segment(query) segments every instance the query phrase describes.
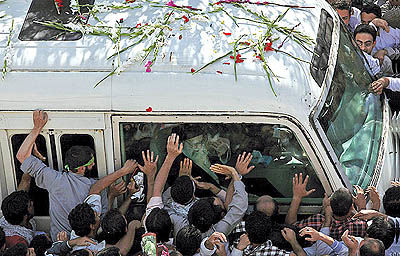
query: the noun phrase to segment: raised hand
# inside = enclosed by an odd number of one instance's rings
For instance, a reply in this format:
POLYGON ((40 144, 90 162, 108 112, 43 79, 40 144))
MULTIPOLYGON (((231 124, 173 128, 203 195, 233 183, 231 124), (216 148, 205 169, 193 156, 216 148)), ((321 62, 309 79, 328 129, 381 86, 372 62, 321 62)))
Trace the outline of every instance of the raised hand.
POLYGON ((293 180, 293 197, 301 198, 308 196, 312 193, 316 191, 315 189, 312 189, 308 191, 307 192, 306 187, 307 185, 309 180, 309 176, 307 175, 303 182, 303 175, 301 172, 299 175, 295 174, 293 180))
POLYGON ((180 167, 179 176, 183 176, 185 175, 191 177, 192 165, 192 160, 188 159, 190 158, 185 158, 183 162, 182 160, 180 163, 180 167))
POLYGON ((356 253, 358 250, 358 246, 359 246, 358 242, 355 237, 348 234, 349 232, 347 229, 343 234, 341 238, 342 240, 348 248, 349 250, 349 255, 356 253))
POLYGON ((168 137, 167 146, 167 154, 175 158, 180 154, 182 153, 183 149, 183 143, 180 143, 179 145, 179 136, 174 133, 168 137))
POLYGON ((35 110, 33 113, 33 117, 34 129, 38 129, 40 132, 46 124, 48 120, 48 116, 47 113, 42 110, 35 110))
POLYGON ((366 191, 368 193, 372 203, 372 208, 379 211, 381 203, 380 196, 377 190, 374 186, 369 186, 366 191))
POLYGON ((246 154, 246 152, 243 152, 243 154, 239 154, 239 155, 236 162, 235 168, 239 174, 240 173, 241 175, 245 175, 255 168, 255 166, 252 166, 248 167, 253 157, 251 153, 247 153, 247 157, 246 154))
POLYGON ((153 179, 154 179, 156 173, 157 167, 157 163, 159 158, 158 155, 156 157, 154 161, 154 152, 150 152, 150 150, 147 150, 146 153, 143 150, 142 153, 142 157, 144 162, 144 166, 138 165, 139 169, 144 173, 145 173, 148 178, 153 179))
POLYGON ((295 242, 296 242, 296 236, 295 231, 289 228, 283 228, 281 231, 281 233, 285 240, 289 242, 291 244, 295 242))
POLYGON ((359 219, 366 220, 366 221, 371 219, 375 217, 381 216, 385 216, 384 214, 379 212, 375 210, 365 210, 365 209, 356 213, 353 217, 353 219, 357 218, 359 219))
POLYGON ((121 182, 117 184, 111 184, 109 188, 109 192, 108 193, 109 197, 114 199, 116 197, 126 192, 125 182, 121 182))
POLYGON ((214 164, 213 166, 212 164, 210 168, 213 172, 224 175, 228 178, 232 178, 237 177, 237 178, 239 177, 237 172, 236 169, 230 166, 219 164, 214 164))
POLYGON ((354 185, 355 190, 356 194, 355 197, 353 194, 353 200, 356 205, 358 209, 357 209, 358 211, 364 209, 366 209, 366 198, 365 198, 363 189, 359 186, 358 185, 354 185))

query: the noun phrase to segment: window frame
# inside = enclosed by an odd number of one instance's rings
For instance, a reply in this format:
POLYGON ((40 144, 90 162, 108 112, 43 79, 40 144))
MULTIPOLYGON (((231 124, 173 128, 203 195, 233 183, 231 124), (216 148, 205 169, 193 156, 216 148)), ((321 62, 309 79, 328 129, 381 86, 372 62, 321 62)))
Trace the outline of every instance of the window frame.
MULTIPOLYGON (((173 114, 169 115, 134 115, 125 116, 119 115, 112 115, 112 122, 114 153, 114 165, 117 169, 121 167, 121 152, 120 123, 128 122, 135 123, 217 123, 243 123, 283 125, 293 131, 299 143, 307 154, 310 162, 323 187, 329 195, 333 192, 331 183, 329 181, 315 150, 314 150, 305 133, 305 129, 301 127, 300 123, 296 120, 290 117, 281 115, 277 116, 269 115, 253 115, 205 114, 190 115, 182 114, 181 115, 173 114)), ((302 214, 311 214, 319 211, 321 207, 309 206, 301 206, 299 213, 302 214)), ((288 205, 281 205, 280 208, 281 213, 287 213, 288 205)))

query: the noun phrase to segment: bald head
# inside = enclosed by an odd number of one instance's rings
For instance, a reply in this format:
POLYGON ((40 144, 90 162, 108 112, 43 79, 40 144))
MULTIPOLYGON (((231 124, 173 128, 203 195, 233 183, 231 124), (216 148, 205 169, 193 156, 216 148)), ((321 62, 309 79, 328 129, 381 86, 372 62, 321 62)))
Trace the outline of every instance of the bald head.
POLYGON ((366 238, 362 244, 360 248, 360 252, 359 255, 362 256, 384 256, 385 254, 385 248, 383 243, 381 240, 370 238, 366 238))
POLYGON ((265 214, 270 217, 277 213, 278 210, 277 207, 276 203, 272 197, 267 195, 265 195, 260 197, 259 197, 256 203, 256 210, 263 212, 265 214))

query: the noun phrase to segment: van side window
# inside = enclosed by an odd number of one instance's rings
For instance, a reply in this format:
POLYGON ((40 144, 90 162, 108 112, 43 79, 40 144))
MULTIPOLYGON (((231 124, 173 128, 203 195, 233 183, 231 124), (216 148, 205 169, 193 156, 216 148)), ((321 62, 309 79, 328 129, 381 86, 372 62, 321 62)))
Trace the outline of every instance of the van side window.
MULTIPOLYGON (((60 138, 61 149, 62 157, 62 162, 65 163, 65 155, 68 150, 69 149, 73 146, 77 145, 84 146, 88 146, 95 151, 95 146, 93 137, 89 135, 85 134, 63 134, 60 138)), ((96 163, 90 173, 90 177, 94 178, 98 178, 98 174, 96 156, 95 159, 95 163, 96 163)))
POLYGON ((122 163, 127 159, 135 159, 142 163, 141 151, 149 149, 160 157, 158 164, 160 169, 166 155, 166 143, 168 136, 172 133, 177 133, 184 146, 183 152, 174 163, 167 183, 171 184, 178 175, 180 161, 187 157, 193 160, 192 177, 201 176, 203 181, 211 182, 222 187, 228 187, 228 182, 221 176, 211 172, 209 168, 211 164, 218 163, 234 166, 238 155, 244 152, 251 152, 253 156, 251 164, 257 167, 242 179, 249 194, 250 203, 254 203, 257 197, 266 194, 276 198, 278 202, 287 204, 291 202, 292 192, 292 179, 295 173, 303 172, 311 177, 307 189, 315 188, 316 192, 304 200, 305 204, 315 204, 320 203, 324 193, 323 187, 306 153, 300 145, 296 135, 288 128, 279 124, 219 123, 132 123, 125 122, 120 124, 121 156, 122 163))
MULTIPOLYGON (((84 16, 87 23, 89 16, 89 11, 88 7, 74 8, 71 9, 71 0, 64 0, 60 1, 60 7, 57 8, 54 0, 33 0, 31 4, 19 35, 19 40, 24 41, 74 41, 82 38, 82 32, 69 32, 41 24, 39 22, 52 22, 66 24, 72 22, 80 22, 80 16, 84 16)), ((77 0, 76 2, 80 5, 93 5, 95 0, 77 0)))
MULTIPOLYGON (((31 183, 30 187, 29 194, 34 203, 35 215, 38 216, 48 216, 49 202, 48 194, 47 190, 37 187, 34 179, 31 179, 31 183)), ((17 184, 20 184, 23 173, 20 169, 21 164, 16 158, 17 152, 22 143, 27 136, 27 134, 16 134, 11 137, 11 141, 13 153, 16 178, 17 178, 17 184)), ((48 167, 48 161, 47 152, 46 141, 42 134, 37 137, 36 144, 37 148, 41 155, 45 158, 44 162, 48 167)))

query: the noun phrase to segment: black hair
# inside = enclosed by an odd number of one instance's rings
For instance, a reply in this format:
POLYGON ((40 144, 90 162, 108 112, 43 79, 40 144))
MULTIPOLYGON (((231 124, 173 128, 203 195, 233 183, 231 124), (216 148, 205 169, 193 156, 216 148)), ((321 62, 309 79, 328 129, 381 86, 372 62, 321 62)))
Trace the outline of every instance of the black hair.
POLYGON ((351 194, 348 189, 344 188, 340 188, 333 193, 330 198, 330 202, 333 214, 339 217, 343 217, 347 215, 349 212, 353 203, 353 199, 351 194))
POLYGON ((44 256, 47 249, 51 248, 52 244, 52 242, 47 235, 43 234, 42 235, 38 235, 33 238, 29 246, 30 248, 34 248, 36 256, 44 256))
POLYGON ((94 155, 94 150, 87 146, 73 146, 66 152, 65 157, 65 164, 68 165, 69 169, 73 172, 77 172, 77 168, 88 163, 94 155))
POLYGON ((370 14, 370 13, 374 14, 377 18, 381 18, 382 17, 382 13, 381 9, 378 5, 374 4, 367 4, 362 7, 361 12, 362 14, 362 12, 370 14))
POLYGON ((383 242, 378 239, 370 238, 368 238, 364 240, 364 244, 360 247, 359 251, 359 255, 362 256, 385 256, 385 248, 383 242))
POLYGON ((392 244, 394 240, 395 236, 395 229, 394 222, 391 220, 386 221, 384 217, 376 217, 372 219, 372 223, 368 227, 366 231, 367 234, 369 238, 373 238, 378 239, 382 241, 385 247, 385 249, 388 249, 392 244))
POLYGON ((154 208, 147 217, 145 223, 145 227, 146 225, 147 232, 151 232, 156 234, 156 238, 158 242, 166 242, 169 240, 169 236, 173 226, 170 217, 168 213, 165 209, 158 208, 154 208))
POLYGON ((66 255, 69 256, 88 256, 90 255, 88 251, 85 249, 81 249, 73 251, 66 255))
POLYGON ((171 187, 171 196, 174 201, 180 204, 185 205, 189 203, 193 197, 194 195, 194 189, 193 182, 190 178, 190 177, 185 175, 177 178, 174 183, 171 187))
POLYGON ((0 249, 3 247, 6 241, 5 238, 5 236, 6 238, 5 233, 2 227, 0 227, 0 249))
POLYGON ((112 246, 113 247, 108 247, 103 249, 96 254, 96 256, 118 256, 122 255, 120 253, 120 249, 118 247, 112 246))
POLYGON ((382 201, 386 214, 392 217, 400 217, 400 187, 394 187, 396 186, 388 188, 385 192, 385 194, 382 201))
POLYGON ((5 197, 2 202, 1 209, 3 213, 3 215, 7 221, 8 222, 13 225, 20 225, 24 218, 24 216, 29 215, 28 207, 29 205, 30 199, 28 193, 24 191, 16 191, 5 197))
POLYGON ((270 232, 266 233, 269 240, 271 240, 272 244, 280 249, 282 249, 288 251, 292 251, 293 249, 291 245, 282 235, 281 230, 285 228, 289 228, 295 231, 296 237, 297 240, 301 247, 303 247, 303 248, 308 246, 306 242, 305 237, 300 236, 299 233, 299 227, 298 229, 295 225, 285 224, 273 223, 271 218, 271 220, 272 226, 270 232))
POLYGON ((212 225, 216 223, 221 219, 222 215, 223 209, 219 206, 214 205, 214 197, 209 197, 207 198, 202 198, 193 204, 189 210, 188 215, 188 219, 189 223, 199 229, 203 233, 210 229, 212 225))
POLYGON ((103 238, 106 242, 108 244, 114 245, 126 234, 127 224, 125 217, 124 217, 118 209, 112 209, 106 213, 103 218, 101 225, 103 232, 103 238))
POLYGON ((375 29, 371 26, 367 24, 359 24, 355 29, 353 33, 354 38, 355 38, 357 34, 363 33, 370 34, 373 38, 373 42, 375 42, 376 41, 377 33, 375 29))
POLYGON ((268 239, 268 234, 271 230, 271 221, 269 217, 265 214, 262 212, 258 211, 254 211, 249 215, 245 221, 245 228, 250 242, 256 244, 260 244, 265 243, 268 239))
POLYGON ((332 7, 337 10, 348 10, 350 15, 351 13, 351 5, 345 0, 338 0, 331 4, 332 7))
POLYGON ((191 256, 195 254, 198 250, 202 241, 202 235, 200 230, 193 226, 189 225, 184 227, 178 232, 175 240, 176 248, 183 256, 191 256))
POLYGON ((90 225, 96 223, 96 218, 94 210, 91 208, 89 204, 85 203, 81 203, 76 206, 76 207, 72 209, 68 216, 68 218, 71 228, 75 231, 76 235, 77 235, 81 237, 89 235, 91 231, 91 229, 90 225))
POLYGON ((19 243, 11 247, 4 252, 2 256, 24 256, 26 255, 28 251, 28 247, 24 244, 23 243, 19 243))

